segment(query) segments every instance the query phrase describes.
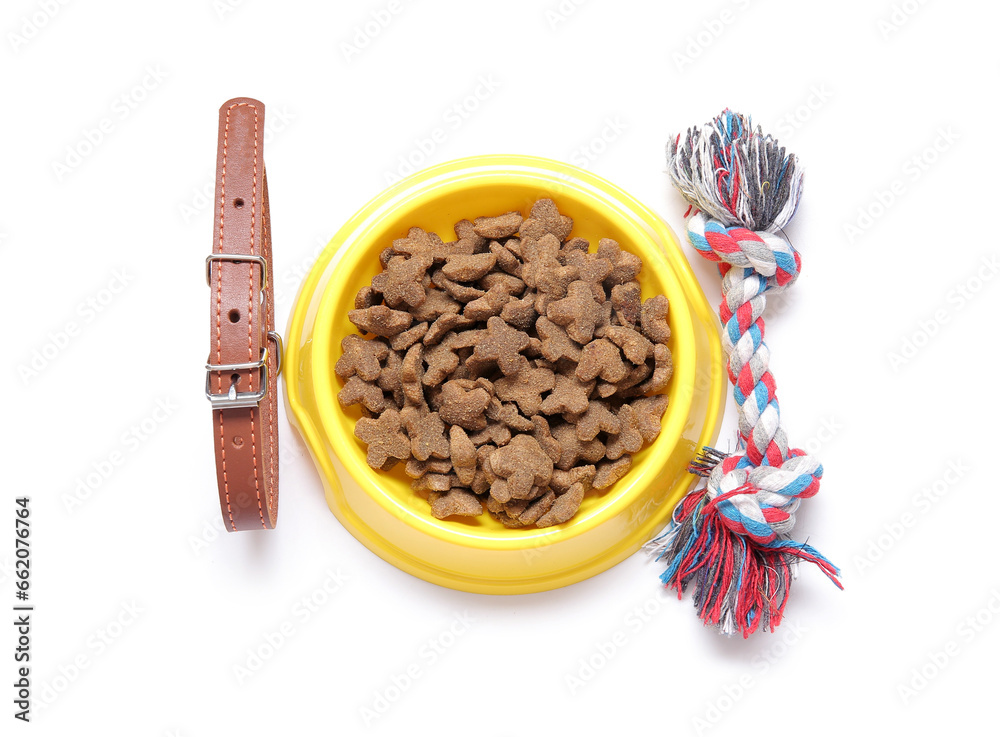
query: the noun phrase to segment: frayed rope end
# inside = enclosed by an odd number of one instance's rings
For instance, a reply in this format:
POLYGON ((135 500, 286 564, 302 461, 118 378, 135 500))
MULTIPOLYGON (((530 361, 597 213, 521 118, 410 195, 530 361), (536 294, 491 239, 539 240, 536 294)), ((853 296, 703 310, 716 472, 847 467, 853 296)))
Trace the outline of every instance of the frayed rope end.
POLYGON ((728 226, 737 225, 753 230, 777 231, 786 225, 794 214, 801 196, 802 172, 794 155, 785 151, 775 138, 753 125, 750 118, 727 109, 702 128, 694 127, 672 139, 667 146, 668 173, 674 185, 688 201, 710 217, 728 226))
MULTIPOLYGON (((840 570, 810 545, 781 537, 765 543, 756 542, 728 528, 718 506, 723 497, 710 498, 706 489, 700 488, 689 493, 675 508, 670 529, 644 547, 657 560, 666 559, 669 567, 659 576, 665 587, 676 589, 679 599, 693 583, 695 606, 704 622, 726 635, 741 634, 746 638, 757 630, 772 631, 780 624, 797 562, 804 561, 814 563, 841 589, 840 570)), ((690 467, 692 473, 707 476, 724 454, 712 448, 704 448, 690 467)), ((737 493, 754 493, 747 487, 725 495, 729 497, 737 493)))
POLYGON ((699 452, 695 459, 689 463, 687 469, 689 473, 705 478, 709 476, 714 468, 725 459, 727 454, 719 450, 705 445, 699 452))

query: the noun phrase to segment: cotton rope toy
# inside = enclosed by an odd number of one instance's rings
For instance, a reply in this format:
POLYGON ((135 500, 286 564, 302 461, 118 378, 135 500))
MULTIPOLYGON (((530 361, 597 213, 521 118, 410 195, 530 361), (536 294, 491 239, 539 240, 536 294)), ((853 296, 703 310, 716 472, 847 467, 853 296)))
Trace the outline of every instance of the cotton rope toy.
POLYGON ((780 623, 795 565, 800 559, 814 563, 839 587, 839 570, 810 545, 790 538, 800 500, 817 494, 823 470, 819 461, 801 450, 790 448, 781 421, 773 376, 769 370, 769 350, 763 341, 766 294, 780 292, 797 280, 801 264, 798 252, 778 233, 795 213, 802 190, 802 174, 795 156, 786 152, 773 137, 753 128, 749 118, 726 110, 703 129, 692 128, 668 145, 668 173, 674 185, 692 205, 687 223, 688 238, 699 254, 719 265, 723 297, 719 310, 734 397, 739 406, 737 451, 729 455, 706 447, 688 470, 707 479, 706 486, 690 492, 675 508, 670 528, 647 547, 669 564, 660 579, 681 596, 692 582, 696 587, 695 605, 704 622, 727 634, 741 633, 745 638, 760 628, 772 630, 780 623))

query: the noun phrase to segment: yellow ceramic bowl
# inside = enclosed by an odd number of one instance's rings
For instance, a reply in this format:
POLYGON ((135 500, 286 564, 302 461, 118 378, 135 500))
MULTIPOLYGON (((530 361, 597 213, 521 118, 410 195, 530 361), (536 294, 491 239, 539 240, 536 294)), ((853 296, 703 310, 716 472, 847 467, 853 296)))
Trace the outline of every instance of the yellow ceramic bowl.
POLYGON ((725 381, 716 321, 671 230, 651 211, 612 184, 584 170, 555 161, 522 156, 483 156, 454 161, 422 171, 389 188, 358 212, 332 239, 303 283, 289 324, 284 372, 287 403, 292 421, 308 446, 323 480, 330 509, 352 534, 380 557, 409 573, 444 586, 479 593, 511 594, 537 592, 571 584, 603 571, 623 560, 666 525, 672 508, 693 482, 685 467, 701 445, 714 443, 718 431, 725 381), (667 392, 671 400, 657 441, 634 456, 631 472, 607 490, 589 492, 579 512, 567 523, 543 529, 507 529, 485 514, 479 518, 438 520, 430 515, 428 502, 411 490, 401 464, 389 473, 376 472, 366 464, 366 447, 352 435, 359 409, 342 410, 335 398, 343 383, 333 372, 343 336, 357 331, 347 318, 357 292, 380 271, 378 253, 414 225, 437 233, 446 241, 454 238, 453 225, 460 219, 518 210, 525 213, 539 197, 553 197, 561 211, 574 219, 573 235, 589 239, 594 247, 601 237, 613 238, 645 262, 640 278, 644 298, 663 292, 670 300, 669 320, 675 372, 667 392))

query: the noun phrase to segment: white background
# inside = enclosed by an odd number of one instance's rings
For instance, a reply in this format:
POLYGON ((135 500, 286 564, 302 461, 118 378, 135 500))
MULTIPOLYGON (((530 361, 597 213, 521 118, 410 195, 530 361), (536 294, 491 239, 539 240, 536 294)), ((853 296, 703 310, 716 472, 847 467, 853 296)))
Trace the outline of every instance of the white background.
MULTIPOLYGON (((33 726, 37 734, 442 734, 631 733, 838 734, 848 727, 918 734, 994 721, 1000 576, 995 567, 995 516, 997 245, 992 229, 997 164, 997 6, 970 2, 647 2, 611 0, 485 3, 421 0, 333 3, 185 0, 164 3, 7 0, 1 15, 0 248, 4 272, 4 501, 0 508, 0 607, 13 606, 13 497, 28 493, 33 507, 33 726), (803 255, 803 277, 768 317, 768 340, 790 440, 819 454, 826 468, 821 494, 803 505, 796 531, 844 568, 843 594, 813 568, 802 568, 780 630, 743 641, 705 630, 691 607, 658 587, 659 565, 639 554, 594 579, 550 593, 502 598, 448 591, 403 574, 365 550, 330 515, 304 446, 282 419, 280 524, 274 533, 220 534, 208 406, 202 395, 207 303, 202 261, 210 249, 217 109, 237 94, 263 99, 273 131, 267 142, 280 327, 284 330, 298 283, 329 236, 412 159, 423 165, 479 153, 535 154, 581 164, 628 190, 680 231, 685 207, 663 175, 666 138, 729 107, 748 113, 797 153, 807 171, 805 198, 787 234, 803 255), (346 580, 306 618, 304 600, 313 600, 332 572, 346 580), (122 462, 89 491, 78 486, 116 451, 122 462), (457 638, 446 634, 462 617, 471 621, 457 638), (266 639, 284 626, 284 641, 271 650, 266 639), (432 660, 432 642, 452 644, 432 660)), ((0 653, 3 734, 13 733, 14 630, 5 624, 0 653)), ((719 277, 685 245, 713 305, 719 277)), ((730 404, 722 442, 732 439, 734 413, 730 404)))

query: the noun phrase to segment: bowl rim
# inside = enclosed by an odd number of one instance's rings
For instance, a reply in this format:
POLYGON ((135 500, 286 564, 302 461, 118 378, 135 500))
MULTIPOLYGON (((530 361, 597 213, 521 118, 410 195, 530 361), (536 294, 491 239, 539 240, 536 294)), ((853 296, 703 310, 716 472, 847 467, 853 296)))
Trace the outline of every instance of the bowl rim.
MULTIPOLYGON (((618 186, 586 170, 554 160, 525 155, 487 155, 453 160, 421 171, 393 184, 361 208, 338 232, 317 259, 300 288, 289 324, 289 365, 298 367, 298 352, 304 318, 302 295, 312 295, 308 309, 313 320, 310 378, 293 371, 286 375, 285 394, 292 419, 315 458, 324 448, 333 452, 342 467, 382 509, 405 523, 452 544, 494 550, 514 550, 551 543, 585 533, 636 501, 657 475, 661 462, 652 459, 617 483, 606 501, 566 523, 547 528, 478 529, 439 520, 400 503, 379 481, 384 477, 369 467, 353 436, 346 438, 330 412, 314 417, 298 400, 299 381, 310 381, 317 406, 339 408, 330 378, 334 359, 328 341, 334 341, 332 326, 348 286, 337 287, 329 273, 349 269, 368 255, 351 245, 369 239, 381 220, 399 214, 399 207, 413 206, 462 186, 484 184, 499 177, 519 176, 558 186, 572 185, 579 194, 589 194, 595 207, 617 206, 617 218, 638 234, 637 243, 626 248, 642 257, 646 267, 655 271, 671 301, 672 324, 676 326, 671 338, 671 352, 693 359, 675 362, 675 387, 692 385, 695 378, 694 313, 704 313, 709 307, 674 234, 658 215, 618 186)), ((683 423, 664 420, 664 432, 641 452, 652 453, 657 446, 670 452, 682 436, 683 423)), ((672 392, 667 412, 676 418, 689 416, 695 390, 672 392)), ((714 441, 721 420, 720 401, 707 412, 706 425, 715 425, 709 432, 714 441)), ((386 545, 393 546, 355 515, 354 519, 386 545)), ((714 355, 718 342, 717 331, 712 346, 714 355)), ((397 555, 407 553, 396 547, 397 555)))

